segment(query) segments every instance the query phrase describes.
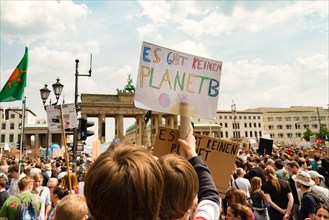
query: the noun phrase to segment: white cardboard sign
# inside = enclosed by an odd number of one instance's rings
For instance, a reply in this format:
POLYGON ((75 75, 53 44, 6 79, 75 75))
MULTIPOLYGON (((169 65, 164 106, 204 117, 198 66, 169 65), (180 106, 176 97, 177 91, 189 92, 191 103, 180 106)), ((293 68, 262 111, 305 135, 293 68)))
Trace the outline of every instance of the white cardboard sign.
MULTIPOLYGON (((47 109, 47 116, 49 131, 61 131, 62 127, 61 121, 60 106, 60 105, 50 105, 46 107, 47 109)), ((62 106, 63 110, 64 126, 65 129, 78 127, 77 116, 75 106, 74 104, 65 104, 63 105, 62 106)))
POLYGON ((220 85, 221 72, 222 68, 222 62, 208 59, 184 53, 159 46, 145 42, 143 42, 137 79, 134 103, 136 107, 144 109, 173 114, 179 114, 179 107, 182 102, 188 103, 189 107, 189 116, 203 118, 214 119, 216 115, 220 85))

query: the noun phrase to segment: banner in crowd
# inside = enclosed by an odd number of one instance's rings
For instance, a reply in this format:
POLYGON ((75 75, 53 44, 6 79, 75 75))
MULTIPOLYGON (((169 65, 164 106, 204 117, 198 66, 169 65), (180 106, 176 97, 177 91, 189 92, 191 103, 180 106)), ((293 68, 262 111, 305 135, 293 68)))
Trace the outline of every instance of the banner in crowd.
MULTIPOLYGON (((238 143, 210 137, 194 133, 196 141, 196 151, 198 155, 200 155, 205 163, 209 167, 217 189, 220 193, 221 197, 225 196, 226 191, 230 180, 230 176, 234 170, 234 166, 240 145, 238 143)), ((179 154, 179 149, 178 138, 180 137, 179 130, 163 127, 160 126, 155 141, 153 154, 158 157, 171 153, 179 154)))
POLYGON ((220 82, 222 66, 222 62, 192 55, 159 46, 145 42, 142 43, 141 53, 134 102, 135 106, 143 109, 175 114, 179 115, 180 103, 188 103, 189 107, 189 116, 203 118, 214 119, 216 115, 217 109, 218 97, 220 89, 220 82))
POLYGON ((63 122, 65 130, 66 129, 70 129, 79 127, 78 126, 77 114, 76 111, 75 104, 64 104, 62 105, 50 105, 46 107, 47 109, 47 119, 49 127, 49 131, 61 131, 62 129, 61 116, 60 109, 62 106, 63 114, 64 122, 63 122))

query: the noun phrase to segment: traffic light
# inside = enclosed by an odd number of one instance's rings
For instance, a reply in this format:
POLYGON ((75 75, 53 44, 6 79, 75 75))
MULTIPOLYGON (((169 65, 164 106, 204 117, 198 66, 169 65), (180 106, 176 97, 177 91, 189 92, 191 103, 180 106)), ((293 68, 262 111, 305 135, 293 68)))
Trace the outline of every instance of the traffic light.
POLYGON ((94 124, 95 123, 91 121, 87 121, 87 119, 81 118, 78 120, 80 121, 79 126, 80 140, 86 140, 88 136, 92 136, 94 133, 93 131, 87 130, 88 127, 92 127, 94 124))

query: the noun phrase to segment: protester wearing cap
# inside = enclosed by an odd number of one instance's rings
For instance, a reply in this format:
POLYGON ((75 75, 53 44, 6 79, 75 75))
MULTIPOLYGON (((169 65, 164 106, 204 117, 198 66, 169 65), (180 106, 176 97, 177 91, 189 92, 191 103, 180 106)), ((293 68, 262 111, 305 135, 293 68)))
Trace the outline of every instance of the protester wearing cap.
POLYGON ((303 194, 301 201, 300 218, 300 220, 304 220, 306 218, 314 219, 316 206, 318 205, 317 202, 316 198, 308 192, 311 192, 311 186, 314 186, 315 184, 311 177, 307 172, 301 170, 299 171, 298 171, 296 175, 293 175, 293 180, 297 183, 297 187, 300 189, 303 194))
POLYGON ((315 185, 319 185, 318 186, 326 188, 326 186, 324 182, 324 176, 320 174, 316 171, 309 171, 309 175, 310 173, 311 178, 315 183, 315 185))

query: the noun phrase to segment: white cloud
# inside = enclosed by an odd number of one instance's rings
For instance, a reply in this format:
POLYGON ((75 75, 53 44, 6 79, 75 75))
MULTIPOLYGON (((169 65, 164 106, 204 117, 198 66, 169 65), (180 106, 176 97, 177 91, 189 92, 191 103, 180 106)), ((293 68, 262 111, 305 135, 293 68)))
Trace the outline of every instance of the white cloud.
POLYGON ((26 43, 31 43, 41 39, 51 39, 55 40, 59 36, 66 32, 74 32, 76 29, 76 21, 86 16, 89 12, 88 8, 83 4, 77 4, 72 1, 1 1, 1 19, 2 29, 6 29, 2 35, 2 37, 9 43, 16 39, 26 43))

